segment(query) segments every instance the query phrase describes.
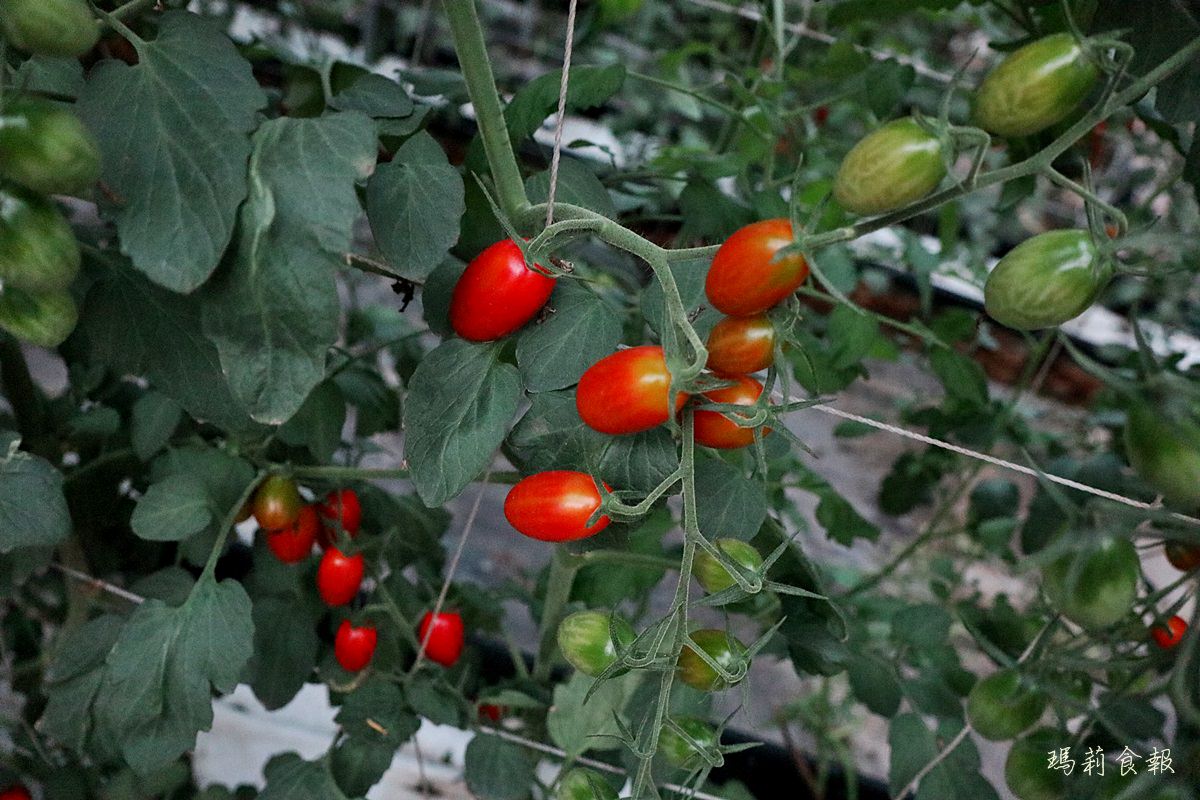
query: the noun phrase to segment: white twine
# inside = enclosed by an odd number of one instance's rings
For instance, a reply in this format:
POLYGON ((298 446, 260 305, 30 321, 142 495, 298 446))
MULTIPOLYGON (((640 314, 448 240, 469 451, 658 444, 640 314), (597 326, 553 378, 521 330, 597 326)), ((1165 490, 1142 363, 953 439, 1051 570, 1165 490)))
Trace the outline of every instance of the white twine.
POLYGON ((573 38, 576 14, 577 0, 570 0, 568 15, 564 59, 561 76, 553 147, 552 154, 547 202, 546 227, 552 225, 561 149, 562 135, 565 118, 565 108, 569 84, 569 75, 573 49, 573 38))

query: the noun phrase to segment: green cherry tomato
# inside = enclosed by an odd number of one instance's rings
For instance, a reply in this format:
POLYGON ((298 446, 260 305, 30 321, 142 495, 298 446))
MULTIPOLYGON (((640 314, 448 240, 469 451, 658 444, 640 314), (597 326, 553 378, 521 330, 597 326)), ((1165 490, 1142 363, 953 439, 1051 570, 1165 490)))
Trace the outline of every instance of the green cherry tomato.
POLYGON ((74 329, 78 319, 78 310, 70 293, 66 291, 54 291, 43 293, 31 293, 14 287, 4 289, 0 294, 0 327, 22 340, 43 347, 56 347, 64 341, 74 329))
POLYGON ((0 176, 42 194, 80 194, 90 188, 99 178, 100 156, 95 142, 78 117, 63 105, 41 100, 23 100, 6 106, 0 118, 0 176))
POLYGON ((1064 230, 1044 233, 1026 240, 1004 256, 988 276, 984 291, 986 312, 1001 324, 1020 330, 1034 330, 1057 326, 1076 317, 1089 307, 1107 284, 1112 274, 1111 265, 1100 257, 1089 233, 1083 230, 1064 230))
MULTIPOLYGON (((659 740, 659 750, 670 764, 681 769, 693 769, 702 765, 701 752, 690 742, 669 726, 665 726, 661 732, 659 740)), ((716 730, 704 720, 696 718, 681 718, 674 721, 689 737, 706 751, 714 750, 719 744, 716 730)))
POLYGON ((1069 737, 1049 729, 1042 729, 1014 743, 1009 753, 1005 766, 1005 777, 1008 787, 1019 800, 1065 800, 1068 796, 1067 778, 1062 771, 1049 769, 1049 753, 1068 745, 1069 737))
POLYGON ((685 644, 677 661, 677 675, 681 681, 701 691, 711 692, 724 690, 732 685, 696 653, 701 650, 728 672, 736 673, 746 661, 746 649, 736 638, 719 629, 703 629, 690 633, 690 641, 685 644))
POLYGON ((66 220, 52 201, 21 190, 0 190, 0 284, 33 292, 41 292, 66 289, 77 275, 80 264, 80 251, 74 235, 66 220))
POLYGON ((615 789, 598 773, 593 770, 582 768, 573 768, 560 778, 554 800, 618 800, 618 795, 615 789))
POLYGON ((80 56, 92 48, 98 39, 99 29, 84 0, 0 0, 0 30, 9 42, 24 51, 40 55, 70 57, 80 56))
POLYGON ((930 194, 947 174, 946 165, 938 137, 927 131, 912 117, 892 121, 866 136, 855 145, 841 162, 834 184, 834 197, 845 209, 861 215, 870 215, 888 212, 917 201, 930 194))
POLYGON ((994 134, 1004 137, 1028 136, 1044 130, 1068 117, 1091 91, 1099 75, 1099 69, 1090 56, 1072 35, 1064 33, 1049 36, 1031 43, 1010 54, 988 74, 975 94, 973 114, 975 124, 994 134))
MULTIPOLYGON (((701 550, 696 553, 693 569, 693 574, 699 583, 707 592, 715 594, 736 585, 735 579, 717 559, 706 551, 701 550)), ((714 544, 735 563, 749 571, 755 571, 761 567, 763 560, 758 551, 748 543, 734 539, 725 538, 716 540, 714 544)))
POLYGON ((1163 496, 1167 503, 1188 511, 1194 511, 1200 507, 1200 428, 1185 419, 1170 420, 1159 408, 1138 405, 1129 409, 1124 434, 1125 446, 1130 462, 1140 477, 1163 496))
POLYGON ((974 730, 989 740, 1000 741, 1013 739, 1040 719, 1047 705, 1046 695, 1024 684, 1019 673, 1012 669, 1003 669, 975 683, 967 699, 967 716, 974 730))
POLYGON ((560 623, 557 633, 557 641, 566 660, 578 670, 588 676, 595 677, 602 673, 618 659, 618 650, 629 647, 636 638, 634 630, 623 617, 600 611, 579 611, 568 616, 560 623))
POLYGON ((1094 549, 1068 554, 1051 563, 1043 571, 1043 586, 1052 604, 1068 618, 1087 629, 1101 629, 1111 626, 1128 615, 1136 598, 1140 567, 1137 551, 1129 540, 1107 537, 1094 549))

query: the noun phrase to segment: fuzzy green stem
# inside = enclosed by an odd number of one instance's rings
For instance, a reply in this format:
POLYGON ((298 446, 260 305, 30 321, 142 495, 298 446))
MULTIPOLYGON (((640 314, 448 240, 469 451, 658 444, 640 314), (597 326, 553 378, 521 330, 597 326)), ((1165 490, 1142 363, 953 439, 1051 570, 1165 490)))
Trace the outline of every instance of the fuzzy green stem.
POLYGON ((569 600, 572 587, 579 567, 561 545, 555 549, 549 567, 549 572, 539 628, 539 646, 533 673, 534 680, 544 681, 549 678, 552 664, 558 626, 563 616, 563 610, 569 600))

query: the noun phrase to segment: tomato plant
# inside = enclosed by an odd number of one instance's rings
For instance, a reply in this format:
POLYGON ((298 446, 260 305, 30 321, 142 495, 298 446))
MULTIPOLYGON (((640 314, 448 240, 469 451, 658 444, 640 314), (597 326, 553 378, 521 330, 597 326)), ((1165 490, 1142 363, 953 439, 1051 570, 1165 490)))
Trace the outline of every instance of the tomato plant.
POLYGON ((357 493, 351 489, 342 489, 329 492, 317 510, 321 518, 321 524, 318 539, 324 549, 336 543, 338 531, 343 531, 352 538, 356 537, 361 526, 362 510, 357 493))
POLYGON ((1035 330, 1059 325, 1076 317, 1092 304, 1111 276, 1111 268, 1098 254, 1089 232, 1080 230, 1064 230, 1041 234, 1020 244, 999 261, 988 277, 985 287, 985 300, 988 314, 1001 323, 1022 330, 1035 330))
POLYGON ((622 651, 630 646, 635 638, 635 633, 627 620, 619 615, 612 615, 598 611, 578 611, 560 621, 557 631, 558 646, 564 657, 570 664, 585 675, 598 676, 615 663, 622 651))
POLYGON ((941 140, 910 117, 892 121, 872 132, 854 145, 839 166, 834 185, 834 197, 847 210, 863 215, 884 213, 918 201, 935 190, 947 173, 941 140))
POLYGON ((555 800, 617 800, 618 794, 606 780, 593 770, 582 768, 575 768, 560 776, 555 800))
POLYGON ((602 504, 595 480, 586 473, 567 471, 548 471, 529 476, 521 480, 509 491, 504 504, 505 517, 516 530, 531 538, 553 542, 569 541, 593 536, 608 526, 610 519, 602 514, 592 525, 589 521, 602 504))
POLYGON ((50 103, 25 101, 7 106, 0 118, 0 152, 4 157, 0 164, 0 177, 22 185, 32 191, 44 194, 76 194, 86 192, 99 177, 99 153, 95 144, 77 116, 50 103))
POLYGON ((370 625, 353 625, 349 619, 342 621, 335 636, 334 649, 335 657, 343 669, 352 672, 362 671, 370 662, 376 649, 378 635, 376 628, 370 625))
MULTIPOLYGON (((665 423, 670 417, 671 375, 668 371, 662 347, 644 345, 618 351, 601 359, 587 369, 580 378, 576 390, 576 405, 580 418, 595 431, 612 435, 622 435, 640 432, 665 423)), ((675 400, 675 412, 679 411, 688 398, 685 393, 677 393, 675 400)))
POLYGON ((288 527, 277 530, 268 530, 266 534, 268 547, 281 562, 289 564, 297 563, 307 558, 312 553, 312 548, 318 537, 319 524, 316 510, 311 506, 306 505, 301 508, 295 521, 288 527))
POLYGON ((734 637, 723 630, 703 629, 689 633, 689 641, 681 651, 677 665, 677 673, 680 680, 691 687, 706 692, 721 691, 731 685, 730 679, 720 673, 698 653, 702 651, 714 662, 729 674, 735 676, 746 666, 746 651, 744 645, 734 637))
POLYGON ((725 317, 714 326, 708 337, 707 344, 708 354, 707 367, 719 375, 743 375, 767 369, 774 361, 776 334, 774 325, 766 314, 744 317, 725 317))
POLYGON ((360 553, 346 555, 335 547, 329 547, 325 551, 320 561, 316 578, 318 591, 322 600, 329 606, 337 606, 349 604, 358 595, 365 568, 364 556, 360 553))
MULTIPOLYGON (((707 552, 697 553, 693 572, 699 584, 709 593, 717 593, 728 589, 736 585, 735 577, 711 554, 707 552)), ((762 567, 763 559, 753 545, 739 540, 726 538, 713 541, 717 548, 734 563, 749 572, 756 572, 762 567)))
POLYGON ((768 310, 792 294, 808 277, 809 267, 803 256, 797 253, 780 255, 779 251, 795 242, 792 224, 787 219, 771 219, 753 223, 741 228, 725 240, 713 258, 705 279, 705 294, 714 308, 728 316, 749 316, 768 310))
POLYGON ((1188 626, 1185 620, 1177 615, 1172 615, 1163 626, 1156 626, 1151 629, 1152 636, 1159 649, 1168 650, 1177 647, 1182 641, 1187 631, 1188 626))
POLYGON ((976 683, 967 698, 967 716, 974 730, 982 736, 994 740, 1006 740, 1015 738, 1038 721, 1046 709, 1047 699, 1045 694, 1028 685, 1027 681, 1018 671, 1011 669, 1002 669, 976 683))
POLYGON ((445 667, 452 667, 460 658, 464 647, 465 629, 461 615, 454 612, 426 612, 422 618, 417 633, 419 642, 423 644, 424 652, 428 659, 445 667))
MULTIPOLYGON (((739 425, 735 415, 714 410, 696 410, 695 415, 695 438, 697 443, 719 449, 737 449, 753 443, 756 428, 739 425)), ((759 382, 749 377, 739 376, 733 385, 705 392, 702 397, 709 402, 739 406, 755 406, 764 389, 759 382)), ((762 428, 763 435, 770 432, 770 428, 762 428)))
POLYGON ((52 202, 19 190, 0 191, 0 278, 6 286, 30 292, 49 292, 66 290, 79 272, 80 253, 71 228, 52 202))
POLYGON ((1164 417, 1162 410, 1136 405, 1129 408, 1124 433, 1124 443, 1130 462, 1145 481, 1162 494, 1167 502, 1188 510, 1200 509, 1200 427, 1185 419, 1173 420, 1164 417))
POLYGON ((1066 796, 1067 780, 1062 771, 1047 769, 1047 755, 1061 736, 1053 730, 1043 729, 1017 741, 1010 751, 1005 764, 1005 778, 1009 789, 1020 800, 1057 800, 1066 796))
POLYGON ((1129 540, 1106 536, 1092 549, 1064 556, 1050 564, 1044 571, 1044 588, 1056 606, 1066 617, 1087 628, 1102 628, 1110 626, 1124 618, 1129 612, 1136 596, 1140 570, 1136 550, 1129 540))
POLYGON ((1188 572, 1200 567, 1200 546, 1171 541, 1166 544, 1164 550, 1167 560, 1177 569, 1184 572, 1188 572))
POLYGON ((716 730, 704 720, 696 718, 680 718, 673 721, 683 735, 673 727, 664 728, 661 737, 660 744, 664 756, 671 765, 682 769, 693 769, 702 761, 701 752, 714 750, 719 743, 716 730))
POLYGON ((455 285, 449 311, 451 324, 457 334, 470 341, 491 341, 511 334, 529 322, 547 302, 555 286, 555 279, 537 269, 528 267, 519 246, 511 240, 502 240, 487 248, 471 261, 455 285))
POLYGON ((99 37, 99 31, 84 0, 4 0, 0 5, 0 29, 7 40, 20 49, 40 55, 70 57, 82 55, 92 48, 99 37))

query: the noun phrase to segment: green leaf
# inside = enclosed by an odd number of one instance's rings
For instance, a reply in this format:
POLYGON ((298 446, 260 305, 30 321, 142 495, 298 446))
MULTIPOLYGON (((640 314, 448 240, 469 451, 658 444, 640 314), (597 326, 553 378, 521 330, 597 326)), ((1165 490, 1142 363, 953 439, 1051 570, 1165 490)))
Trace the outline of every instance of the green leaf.
POLYGON ((165 765, 195 745, 196 734, 211 727, 213 716, 211 691, 231 692, 254 647, 250 600, 240 585, 229 580, 218 583, 209 576, 198 583, 185 604, 175 609, 157 600, 147 600, 131 615, 106 660, 107 667, 97 708, 107 728, 118 733, 120 749, 129 764, 144 774, 165 765))
POLYGON ((79 330, 86 339, 92 359, 117 371, 145 375, 153 386, 176 401, 192 416, 233 431, 246 431, 255 428, 241 404, 234 399, 221 368, 217 349, 201 332, 200 310, 195 297, 184 297, 156 286, 129 267, 106 264, 99 278, 89 292, 79 330))
POLYGON ((620 341, 622 330, 622 317, 606 302, 587 288, 571 280, 560 280, 547 306, 553 311, 545 321, 527 327, 517 338, 517 360, 526 388, 533 393, 561 389, 575 384, 586 369, 601 358, 613 352, 620 341))
POLYGON ((248 138, 267 99, 251 73, 250 65, 221 30, 218 22, 184 12, 168 11, 160 16, 158 37, 152 42, 135 41, 139 63, 133 67, 113 58, 102 61, 93 69, 76 109, 92 130, 102 153, 102 180, 120 200, 116 218, 122 251, 154 282, 175 291, 190 292, 204 283, 215 269, 231 237, 237 208, 246 195, 246 165, 250 150, 248 138))
POLYGON ((908 15, 921 8, 942 11, 953 9, 960 4, 963 0, 843 0, 829 11, 828 24, 832 26, 840 26, 864 20, 877 23, 908 15))
POLYGON ((268 596, 255 599, 253 606, 254 638, 253 656, 249 662, 245 679, 261 703, 269 710, 281 708, 293 699, 310 677, 315 667, 320 643, 316 631, 317 614, 308 613, 294 597, 268 596))
POLYGON ((130 522, 134 533, 141 538, 153 541, 180 541, 201 532, 214 523, 214 517, 206 487, 201 479, 191 474, 173 474, 151 485, 136 506, 130 522))
POLYGON ((829 538, 846 546, 851 546, 856 539, 860 538, 875 542, 879 535, 879 529, 863 517, 829 482, 812 470, 801 466, 799 475, 801 488, 814 494, 819 500, 815 514, 817 521, 821 524, 829 538))
POLYGON ((345 697, 335 719, 349 736, 390 742, 394 749, 415 735, 420 726, 420 719, 412 713, 404 694, 398 685, 379 678, 372 678, 345 697))
POLYGON ((367 213, 376 242, 388 262, 404 277, 421 282, 443 260, 459 238, 459 224, 465 208, 463 180, 457 169, 450 165, 443 150, 429 134, 423 132, 415 135, 401 146, 390 163, 380 165, 368 184, 366 198, 367 213))
POLYGON ((621 747, 620 739, 612 738, 621 735, 613 715, 619 715, 627 724, 630 718, 623 712, 627 703, 634 694, 641 680, 639 674, 631 673, 605 681, 585 700, 595 681, 579 672, 574 672, 570 680, 555 687, 553 703, 547 717, 547 727, 552 741, 572 756, 578 756, 590 750, 613 750, 621 747))
POLYGON ((939 347, 934 349, 930 355, 930 364, 949 396, 975 406, 983 406, 989 403, 986 374, 979 363, 951 349, 939 347))
POLYGON ((183 410, 177 402, 161 392, 150 391, 140 397, 133 407, 130 432, 132 446, 139 459, 146 462, 165 446, 182 419, 183 410))
MULTIPOLYGON (((555 203, 566 203, 587 208, 611 219, 616 219, 617 212, 609 192, 583 160, 565 157, 560 160, 555 197, 555 203)), ((525 183, 527 195, 531 203, 538 204, 548 202, 550 174, 547 170, 530 176, 525 183)))
POLYGON ((325 380, 314 387, 296 413, 278 429, 277 435, 280 440, 293 446, 306 447, 316 460, 328 462, 341 443, 341 435, 346 416, 346 402, 337 383, 331 380, 325 380))
POLYGON ((231 388, 257 421, 278 424, 293 416, 312 388, 324 378, 326 350, 336 340, 339 309, 334 274, 350 244, 353 224, 360 212, 354 183, 371 172, 377 147, 372 122, 358 112, 345 112, 314 119, 281 118, 265 122, 254 135, 250 168, 251 192, 241 211, 238 255, 230 269, 222 272, 206 296, 203 311, 203 330, 215 343, 231 388))
POLYGON ((892 636, 897 642, 906 644, 918 650, 934 647, 946 643, 952 619, 950 613, 940 606, 929 604, 906 606, 893 615, 891 620, 892 636))
POLYGON ((0 432, 0 452, 0 553, 8 553, 16 548, 55 545, 67 538, 73 529, 63 490, 62 475, 46 460, 18 449, 19 440, 0 432))
MULTIPOLYGON (((981 772, 978 751, 969 735, 951 753, 947 758, 931 770, 920 782, 915 800, 998 800, 998 795, 981 772)), ((937 739, 916 713, 906 713, 892 719, 889 731, 889 743, 891 751, 889 782, 893 794, 897 793, 927 765, 937 757, 941 749, 937 739)), ((947 741, 957 733, 957 728, 940 731, 942 738, 947 741)))
POLYGON ((413 711, 435 724, 448 725, 460 727, 466 723, 466 716, 462 701, 456 692, 427 677, 419 676, 406 687, 405 696, 413 711))
POLYGON ((522 800, 527 797, 535 775, 535 761, 523 747, 491 735, 477 735, 468 745, 465 752, 465 782, 472 795, 483 800, 522 800))
POLYGON ((448 340, 428 354, 411 377, 404 414, 404 427, 407 433, 405 452, 418 494, 427 506, 438 506, 456 496, 489 465, 516 411, 520 393, 517 369, 499 361, 500 346, 495 344, 474 344, 459 340, 448 340))
POLYGON ((844 305, 838 304, 829 315, 827 336, 831 346, 830 352, 833 367, 840 370, 859 364, 872 350, 880 336, 879 325, 873 318, 844 305))
POLYGON ((766 516, 767 506, 764 490, 761 483, 747 479, 738 471, 723 461, 708 459, 699 461, 695 466, 696 508, 701 533, 710 538, 732 538, 748 540, 757 533, 766 516))
POLYGON ((847 673, 851 690, 856 698, 874 713, 887 717, 895 715, 899 708, 902 698, 902 691, 893 665, 875 656, 867 654, 857 654, 852 656, 847 665, 847 673))
MULTIPOLYGON (((519 89, 505 110, 505 118, 511 139, 516 145, 533 134, 547 117, 557 109, 561 78, 561 69, 540 76, 519 89)), ((626 73, 623 65, 615 64, 603 67, 577 66, 571 69, 566 108, 572 111, 584 110, 601 105, 620 90, 626 73)))
POLYGON ((720 241, 752 220, 751 211, 724 194, 711 180, 693 179, 682 190, 679 201, 684 220, 680 235, 686 241, 720 241))
POLYGON ((74 629, 66 630, 55 645, 52 659, 45 675, 46 692, 48 701, 38 726, 42 731, 77 754, 83 754, 89 749, 95 726, 93 710, 104 676, 105 660, 121 632, 123 620, 114 615, 102 615, 74 629))
POLYGON ((331 106, 342 111, 358 111, 374 118, 400 118, 410 116, 414 111, 414 104, 403 87, 397 82, 379 74, 369 73, 359 77, 348 87, 337 93, 330 102, 331 106))
POLYGON ((273 757, 265 767, 266 786, 258 796, 258 800, 349 800, 335 782, 324 761, 309 762, 302 759, 298 754, 289 752, 273 757))
POLYGON ((395 430, 400 424, 400 399, 396 391, 389 386, 377 370, 364 365, 355 365, 341 370, 332 378, 346 401, 355 408, 355 434, 359 437, 368 437, 381 432, 395 430))
MULTIPOLYGON (((699 309, 704 309, 693 321, 693 325, 703 339, 723 315, 710 307, 705 293, 705 280, 710 260, 689 260, 685 261, 672 261, 669 266, 677 285, 684 308, 689 312, 699 309)), ((641 308, 647 322, 654 331, 661 334, 666 316, 664 292, 659 281, 653 279, 642 294, 641 308)))
POLYGON ((357 739, 352 737, 340 740, 330 754, 329 768, 339 788, 349 796, 363 796, 380 780, 393 763, 396 750, 390 743, 357 739))
POLYGON ((22 62, 18 68, 15 83, 27 92, 46 92, 73 98, 77 98, 84 85, 82 66, 78 58, 35 55, 22 62))
POLYGON ((522 469, 528 473, 558 469, 569 469, 591 471, 598 469, 600 456, 605 450, 609 438, 595 431, 584 424, 576 410, 574 391, 541 392, 532 396, 530 408, 513 428, 507 443, 508 451, 522 469))
POLYGON ((678 444, 670 432, 664 426, 634 434, 615 437, 605 437, 608 441, 599 463, 598 474, 612 486, 635 491, 649 491, 655 488, 678 468, 679 462, 678 444))

